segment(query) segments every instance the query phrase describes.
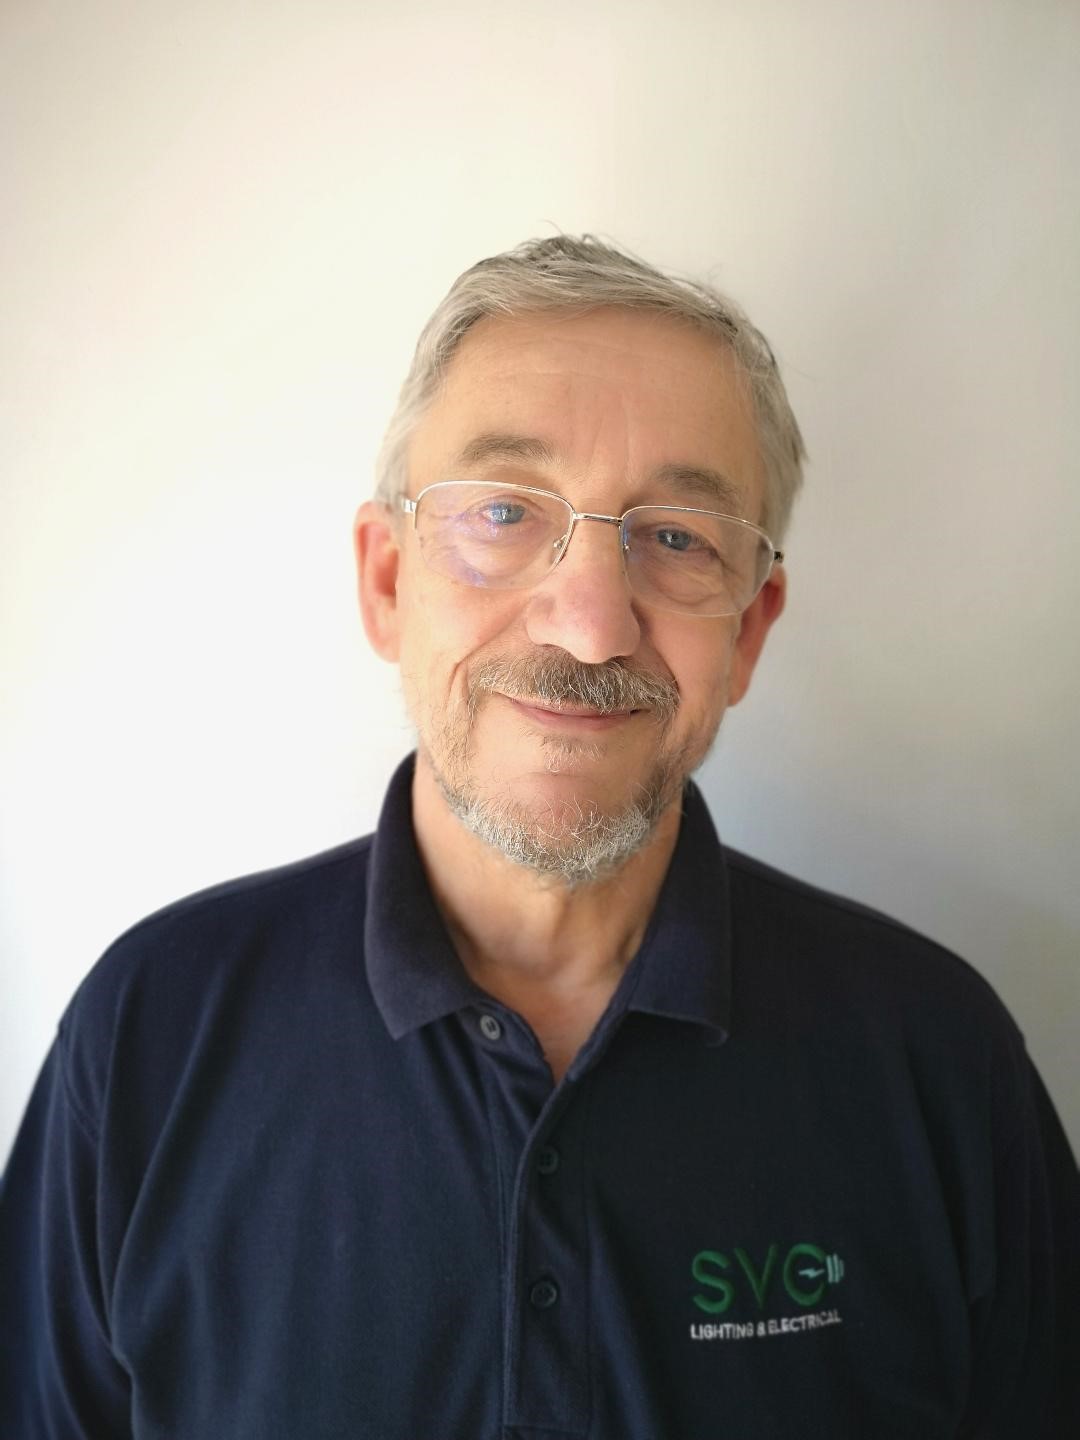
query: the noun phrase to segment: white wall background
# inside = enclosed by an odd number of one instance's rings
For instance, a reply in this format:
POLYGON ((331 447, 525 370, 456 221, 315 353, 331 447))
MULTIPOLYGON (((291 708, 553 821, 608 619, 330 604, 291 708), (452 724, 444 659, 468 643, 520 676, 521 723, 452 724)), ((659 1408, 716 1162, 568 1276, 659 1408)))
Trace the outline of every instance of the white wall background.
POLYGON ((1080 1141, 1080 788, 1077 771, 1080 152, 1076 79, 1080 10, 1072 0, 665 0, 420 3, 416 0, 7 0, 0 12, 0 590, 3 607, 0 1153, 6 1148, 64 1003, 108 939, 148 910, 204 883, 299 856, 371 827, 391 765, 411 745, 391 672, 367 652, 354 608, 348 528, 419 326, 452 278, 473 260, 553 227, 607 233, 659 263, 715 279, 746 304, 779 352, 814 461, 789 546, 790 603, 747 704, 732 715, 702 778, 726 839, 810 879, 887 909, 963 953, 993 982, 1019 1020, 1076 1144, 1080 1141))

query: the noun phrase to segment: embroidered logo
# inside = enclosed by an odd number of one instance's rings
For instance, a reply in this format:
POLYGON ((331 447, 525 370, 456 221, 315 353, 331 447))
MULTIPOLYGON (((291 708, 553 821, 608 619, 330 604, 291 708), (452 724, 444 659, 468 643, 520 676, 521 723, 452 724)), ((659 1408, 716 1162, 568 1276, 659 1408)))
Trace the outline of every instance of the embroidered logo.
POLYGON ((846 1269, 840 1254, 830 1253, 816 1244, 801 1242, 789 1246, 781 1263, 782 1245, 773 1241, 760 1264, 742 1246, 732 1249, 734 1261, 724 1252, 708 1249, 697 1252, 691 1263, 691 1275, 697 1286, 690 1297, 697 1309, 712 1318, 712 1323, 691 1323, 691 1340, 721 1340, 762 1338, 804 1332, 842 1323, 838 1308, 819 1309, 827 1290, 841 1283, 846 1269), (776 1313, 776 1305, 789 1308, 790 1303, 799 1308, 792 1314, 776 1313), (719 1323, 717 1318, 731 1313, 731 1318, 719 1323))

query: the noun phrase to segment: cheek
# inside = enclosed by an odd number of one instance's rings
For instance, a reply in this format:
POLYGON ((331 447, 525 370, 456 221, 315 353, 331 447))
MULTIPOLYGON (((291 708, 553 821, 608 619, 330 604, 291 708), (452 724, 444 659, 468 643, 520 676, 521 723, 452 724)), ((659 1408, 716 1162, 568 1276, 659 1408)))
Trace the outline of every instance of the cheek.
POLYGON ((446 584, 424 572, 419 576, 410 575, 398 590, 403 616, 399 662, 403 688, 410 711, 415 714, 418 704, 437 713, 453 702, 466 699, 468 666, 487 651, 505 650, 506 635, 521 607, 510 602, 508 596, 446 584))
POLYGON ((681 702, 677 725, 682 731, 716 727, 726 709, 735 641, 735 630, 725 621, 728 629, 721 635, 684 637, 682 646, 670 652, 679 658, 672 668, 680 690, 681 702))

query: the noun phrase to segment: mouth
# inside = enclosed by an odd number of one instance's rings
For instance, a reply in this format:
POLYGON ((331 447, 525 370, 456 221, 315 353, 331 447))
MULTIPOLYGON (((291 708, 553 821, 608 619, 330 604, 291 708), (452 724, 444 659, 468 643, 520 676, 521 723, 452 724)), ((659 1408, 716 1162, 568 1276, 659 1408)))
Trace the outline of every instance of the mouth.
POLYGON ((553 728, 595 730, 614 728, 645 712, 635 709, 623 711, 604 712, 584 707, 574 707, 553 705, 549 702, 531 702, 504 696, 521 715, 534 723, 553 728))

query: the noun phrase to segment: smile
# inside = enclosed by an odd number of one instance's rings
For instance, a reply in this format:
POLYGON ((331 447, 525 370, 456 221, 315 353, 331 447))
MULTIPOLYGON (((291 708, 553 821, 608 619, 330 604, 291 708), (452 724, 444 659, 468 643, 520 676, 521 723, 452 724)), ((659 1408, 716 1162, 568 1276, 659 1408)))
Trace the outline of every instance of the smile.
POLYGON ((628 721, 642 712, 634 710, 605 713, 590 709, 573 708, 526 702, 508 697, 504 697, 525 718, 535 723, 554 728, 596 730, 612 728, 628 721))

